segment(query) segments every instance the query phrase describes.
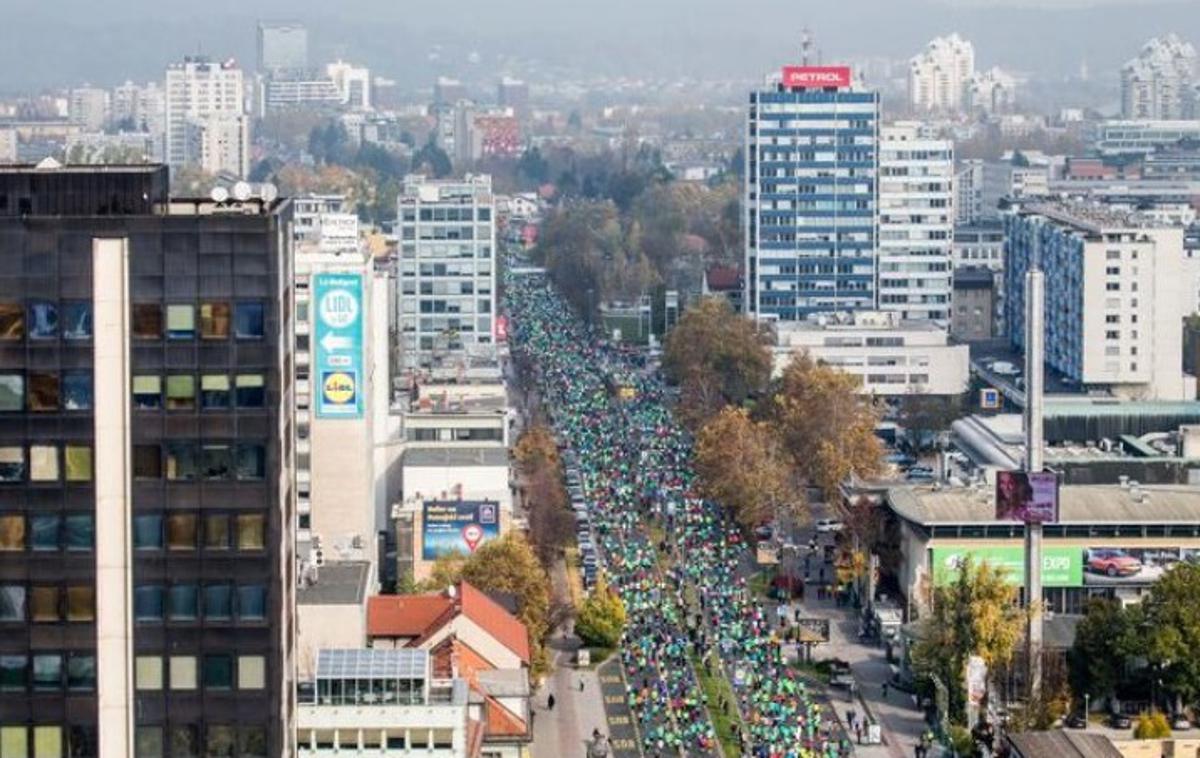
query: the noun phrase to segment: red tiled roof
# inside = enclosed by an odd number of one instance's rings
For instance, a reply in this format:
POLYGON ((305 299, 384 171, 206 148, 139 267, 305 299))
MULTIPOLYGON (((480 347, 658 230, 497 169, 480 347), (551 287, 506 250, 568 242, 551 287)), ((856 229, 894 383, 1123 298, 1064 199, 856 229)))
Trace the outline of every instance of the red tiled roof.
POLYGON ((714 266, 706 271, 707 284, 710 290, 718 291, 736 289, 740 287, 741 273, 740 268, 733 266, 714 266))
POLYGON ((485 700, 486 733, 488 737, 525 737, 528 733, 526 722, 516 715, 494 698, 488 696, 485 700))
POLYGON ((524 624, 484 593, 463 580, 459 583, 457 596, 462 612, 470 619, 486 631, 499 642, 516 654, 527 664, 531 661, 531 656, 527 630, 524 624))
POLYGON ((373 596, 369 598, 367 609, 367 634, 372 637, 420 637, 453 606, 451 600, 442 594, 423 594, 421 595, 397 595, 373 596))
POLYGON ((412 638, 411 646, 418 646, 431 637, 460 613, 467 617, 527 664, 531 661, 527 628, 501 605, 467 582, 460 581, 452 598, 445 593, 414 595, 377 596, 369 597, 367 611, 367 630, 370 637, 412 638))

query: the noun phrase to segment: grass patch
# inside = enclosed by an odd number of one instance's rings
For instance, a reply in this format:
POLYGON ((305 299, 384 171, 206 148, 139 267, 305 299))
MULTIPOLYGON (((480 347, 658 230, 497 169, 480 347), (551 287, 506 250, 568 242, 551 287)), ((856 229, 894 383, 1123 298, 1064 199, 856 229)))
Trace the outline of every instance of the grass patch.
POLYGON ((771 578, 767 572, 756 572, 747 580, 747 586, 754 597, 766 598, 770 586, 771 578))
POLYGON ((707 698, 710 717, 726 758, 740 758, 742 754, 738 737, 742 725, 735 706, 732 713, 718 708, 717 704, 722 698, 728 703, 735 704, 736 700, 731 686, 727 679, 719 673, 711 676, 700 658, 693 656, 692 663, 701 687, 707 698))

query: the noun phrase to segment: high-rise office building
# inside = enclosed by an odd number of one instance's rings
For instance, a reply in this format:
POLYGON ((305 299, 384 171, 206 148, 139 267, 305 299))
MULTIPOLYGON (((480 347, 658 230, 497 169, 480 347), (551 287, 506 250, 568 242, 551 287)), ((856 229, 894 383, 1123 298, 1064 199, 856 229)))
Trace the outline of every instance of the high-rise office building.
POLYGON ((432 180, 415 174, 406 178, 399 200, 400 261, 397 311, 403 360, 409 370, 459 367, 474 357, 494 359, 493 329, 495 312, 496 272, 495 202, 490 175, 468 176, 462 180, 432 180))
POLYGON ((260 75, 286 78, 304 75, 308 68, 308 33, 306 27, 296 22, 259 22, 257 29, 257 71, 260 75))
POLYGON ((1195 118, 1196 113, 1197 53, 1193 46, 1172 34, 1147 41, 1136 57, 1127 62, 1121 69, 1122 97, 1122 114, 1125 119, 1176 120, 1195 118))
MULTIPOLYGON (((219 63, 197 56, 169 66, 166 72, 166 100, 165 159, 171 166, 198 165, 202 162, 205 143, 210 144, 209 155, 214 156, 222 152, 211 149, 214 144, 223 143, 230 149, 223 155, 235 155, 234 146, 249 143, 249 119, 245 118, 245 95, 243 73, 233 60, 219 63), (232 127, 243 131, 233 139, 228 136, 232 127), (215 133, 205 139, 205 129, 215 133)), ((210 170, 226 168, 227 163, 213 158, 206 168, 210 170)), ((244 171, 238 170, 238 176, 245 176, 244 171)))
POLYGON ((879 94, 854 85, 848 67, 788 66, 763 89, 751 92, 746 139, 745 197, 746 311, 758 319, 801 320, 814 313, 871 308, 875 303, 875 253, 877 237, 879 94))
POLYGON ((497 105, 503 109, 511 109, 515 117, 519 120, 528 119, 530 108, 530 94, 528 82, 506 76, 501 78, 497 85, 497 105))
POLYGON ((326 75, 334 84, 339 94, 342 103, 353 110, 368 110, 372 109, 371 84, 371 75, 369 69, 339 60, 326 65, 326 75))
POLYGON ((285 473, 292 458, 282 398, 287 392, 288 327, 288 203, 170 202, 166 167, 56 168, 0 168, 0 561, 0 743, 6 755, 112 757, 221 754, 269 757, 291 754, 294 693, 290 687, 294 572, 285 473))
POLYGON ((928 128, 919 123, 902 122, 882 128, 880 140, 878 290, 879 310, 898 312, 905 319, 949 320, 953 288, 952 267, 954 228, 954 169, 953 142, 930 135, 928 128))
POLYGON ((1045 362, 1068 381, 1082 388, 1134 399, 1179 400, 1195 397, 1194 379, 1189 388, 1182 369, 1182 324, 1193 303, 1186 278, 1183 228, 1161 224, 1148 216, 1083 204, 1033 201, 1006 217, 1005 253, 1005 320, 1009 338, 1018 349, 1024 345, 1025 275, 1032 266, 1040 266, 1046 278, 1045 362))
POLYGON ((972 43, 954 34, 932 40, 922 52, 911 59, 908 77, 909 102, 912 109, 919 112, 954 112, 962 110, 967 102, 968 90, 975 71, 975 52, 972 43))

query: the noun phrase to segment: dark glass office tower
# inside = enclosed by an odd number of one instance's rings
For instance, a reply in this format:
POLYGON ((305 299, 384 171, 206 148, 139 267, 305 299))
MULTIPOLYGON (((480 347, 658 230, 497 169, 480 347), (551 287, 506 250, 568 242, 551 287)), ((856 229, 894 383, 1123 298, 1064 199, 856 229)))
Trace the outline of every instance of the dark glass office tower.
POLYGON ((290 202, 169 201, 165 167, 0 168, 0 756, 45 756, 277 756, 291 753, 292 692, 283 685, 291 668, 292 544, 287 470, 292 458, 285 391, 290 369, 290 202))

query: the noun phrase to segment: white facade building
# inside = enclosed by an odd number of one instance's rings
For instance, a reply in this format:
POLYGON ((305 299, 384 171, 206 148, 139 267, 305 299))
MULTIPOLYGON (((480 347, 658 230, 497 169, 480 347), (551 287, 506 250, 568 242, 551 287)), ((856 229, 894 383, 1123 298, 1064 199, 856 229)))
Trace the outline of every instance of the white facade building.
POLYGON ((371 84, 371 75, 369 69, 356 66, 340 60, 326 65, 326 75, 333 83, 339 95, 341 103, 353 110, 363 111, 372 109, 371 84))
POLYGON ((1014 106, 1017 83, 1015 78, 998 68, 994 67, 983 72, 976 73, 968 89, 970 110, 981 111, 992 114, 1009 112, 1014 106))
POLYGON ((248 146, 248 120, 237 121, 237 117, 245 115, 245 94, 243 73, 232 60, 220 64, 205 58, 189 58, 168 67, 166 73, 165 161, 173 167, 200 163, 205 142, 202 132, 213 117, 212 128, 225 133, 213 136, 209 148, 212 162, 242 152, 237 144, 244 143, 248 146), (231 136, 228 130, 232 124, 246 133, 231 136), (227 149, 218 149, 225 142, 227 149))
POLYGON ((952 254, 954 223, 954 158, 952 141, 932 137, 927 127, 917 122, 904 122, 882 128, 880 134, 878 292, 879 310, 898 312, 903 319, 949 320, 953 287, 952 254))
POLYGON ((955 33, 932 40, 922 52, 911 59, 908 77, 909 102, 912 109, 918 112, 960 112, 966 105, 969 87, 975 72, 975 52, 972 44, 955 33))
POLYGON ((85 131, 97 132, 103 129, 108 122, 110 115, 110 94, 108 90, 91 87, 71 89, 69 97, 69 119, 72 123, 81 125, 85 131))
POLYGON ((969 379, 969 348, 965 345, 951 345, 947 328, 929 321, 902 321, 896 313, 860 312, 848 316, 823 318, 819 320, 777 325, 777 344, 774 350, 774 373, 779 376, 795 353, 806 352, 814 360, 856 376, 860 381, 860 393, 879 396, 922 395, 958 395, 967 391, 969 379))
POLYGON ((463 180, 434 180, 418 175, 407 176, 399 201, 400 268, 397 306, 400 346, 407 369, 420 370, 466 365, 472 358, 494 358, 493 328, 495 315, 496 269, 495 203, 490 175, 469 175, 463 180))
POLYGON ((1121 68, 1122 102, 1122 115, 1128 119, 1176 120, 1194 118, 1196 114, 1197 53, 1194 47, 1173 34, 1149 40, 1137 55, 1121 68))
POLYGON ((326 756, 423 756, 429 758, 458 758, 469 755, 468 724, 470 720, 469 687, 466 679, 437 680, 428 650, 419 649, 364 649, 320 650, 311 692, 301 696, 297 709, 298 755, 302 758, 322 758, 326 756))
POLYGON ((1092 205, 1061 202, 1028 205, 1009 216, 1006 222, 1005 316, 1008 333, 1016 348, 1024 347, 1025 273, 1037 262, 1046 275, 1046 324, 1045 346, 1046 364, 1083 389, 1105 391, 1120 397, 1151 400, 1181 400, 1195 397, 1194 381, 1186 381, 1182 366, 1182 323, 1195 301, 1189 288, 1182 227, 1163 227, 1146 217, 1092 205))
POLYGON ((250 120, 248 115, 233 113, 213 113, 193 123, 192 127, 199 142, 199 166, 206 172, 214 175, 224 173, 243 178, 249 175, 250 167, 250 120))

